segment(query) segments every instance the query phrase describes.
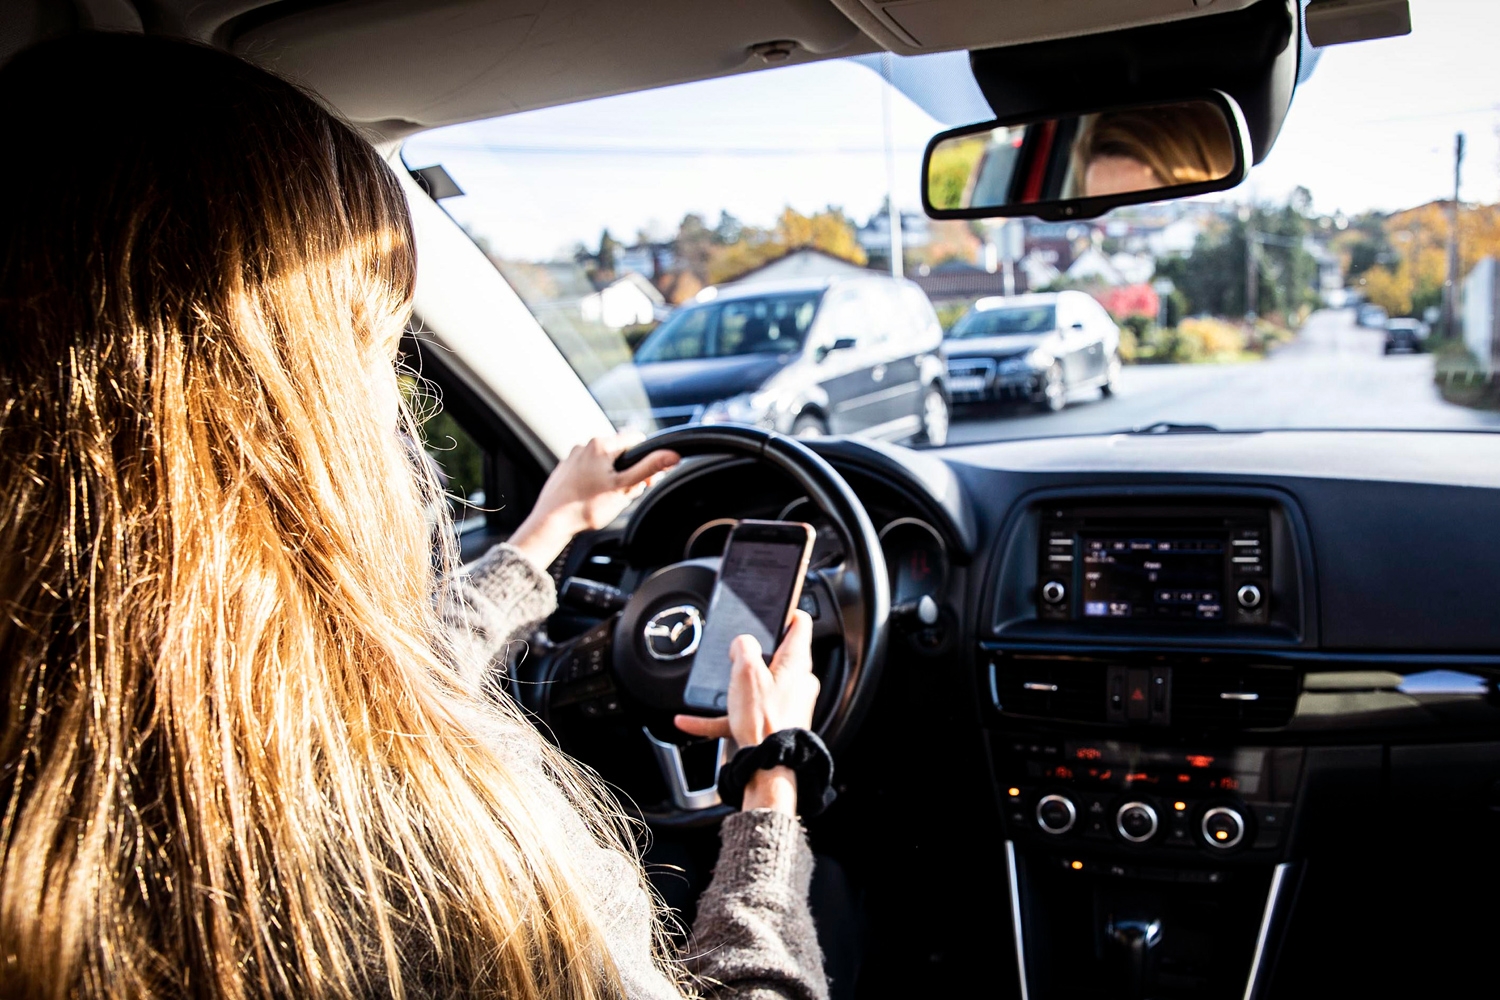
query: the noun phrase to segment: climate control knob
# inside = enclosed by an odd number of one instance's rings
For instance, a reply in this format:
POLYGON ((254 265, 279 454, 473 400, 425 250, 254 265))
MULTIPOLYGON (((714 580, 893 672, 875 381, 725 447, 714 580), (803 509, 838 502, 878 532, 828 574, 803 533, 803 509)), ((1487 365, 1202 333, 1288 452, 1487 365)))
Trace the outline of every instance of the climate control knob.
POLYGON ((1116 815, 1116 829, 1120 836, 1133 843, 1142 843, 1148 840, 1156 833, 1158 826, 1158 818, 1155 809, 1147 803, 1133 801, 1126 803, 1119 808, 1116 815))
POLYGON ((1036 809, 1037 823, 1042 830, 1050 834, 1059 835, 1067 832, 1074 826, 1077 816, 1076 808, 1070 799, 1063 795, 1049 794, 1039 800, 1036 809))
POLYGON ((1241 814, 1233 808, 1221 806, 1206 810, 1201 822, 1201 829, 1204 840, 1209 846, 1220 849, 1228 849, 1240 844, 1245 833, 1245 823, 1241 814))
POLYGON ((1263 594, 1258 585, 1251 583, 1246 583, 1239 588, 1236 594, 1237 600, 1241 607, 1248 610, 1256 608, 1263 602, 1263 594))
POLYGON ((1048 580, 1041 586, 1041 596, 1046 603, 1054 605, 1062 603, 1066 595, 1066 588, 1063 583, 1057 580, 1048 580))

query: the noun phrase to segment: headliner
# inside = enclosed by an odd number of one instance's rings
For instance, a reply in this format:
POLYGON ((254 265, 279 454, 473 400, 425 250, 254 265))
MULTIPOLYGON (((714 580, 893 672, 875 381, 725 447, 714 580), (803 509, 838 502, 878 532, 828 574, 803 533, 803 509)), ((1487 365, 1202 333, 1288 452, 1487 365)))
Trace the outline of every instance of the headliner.
POLYGON ((1201 9, 1177 0, 837 0, 516 0, 6 0, 0 4, 0 59, 31 41, 79 28, 148 31, 194 38, 236 52, 320 92, 346 116, 395 138, 429 127, 760 69, 769 65, 751 47, 782 39, 797 43, 783 65, 888 50, 903 54, 1006 45, 1215 13, 1245 6, 1252 0, 1212 0, 1201 9))

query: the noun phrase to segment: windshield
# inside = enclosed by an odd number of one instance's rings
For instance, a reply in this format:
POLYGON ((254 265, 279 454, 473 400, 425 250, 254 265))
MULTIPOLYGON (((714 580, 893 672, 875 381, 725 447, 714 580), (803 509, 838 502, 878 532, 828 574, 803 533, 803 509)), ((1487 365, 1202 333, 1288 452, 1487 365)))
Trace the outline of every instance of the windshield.
POLYGON ((783 354, 800 349, 817 307, 819 294, 809 294, 753 298, 681 308, 645 339, 635 354, 635 363, 727 357, 754 354, 783 354))
MULTIPOLYGON (((1104 433, 1168 424, 1243 431, 1283 428, 1500 428, 1500 309, 1496 308, 1500 244, 1500 63, 1488 50, 1500 30, 1500 5, 1459 0, 1413 3, 1411 35, 1304 51, 1297 90, 1275 146, 1240 187, 1206 197, 1124 208, 1094 220, 932 221, 920 211, 922 149, 936 132, 993 117, 961 52, 910 59, 876 56, 805 63, 436 129, 410 138, 402 154, 412 169, 442 164, 464 193, 441 203, 488 254, 617 424, 652 428, 685 421, 743 421, 789 433, 851 434, 919 444, 1104 433), (984 354, 986 338, 1063 330, 1044 350, 984 354), (881 393, 831 404, 842 386, 877 384, 881 393), (660 362, 730 357, 748 362, 714 369, 660 362), (1069 291, 1053 308, 1017 297, 1069 291), (782 365, 749 364, 761 352, 782 365)), ((966 184, 970 162, 933 162, 934 183, 966 184)))
POLYGON ((962 317, 949 332, 948 336, 953 339, 999 336, 1019 334, 1035 334, 1048 332, 1055 328, 1055 308, 1051 305, 1019 307, 986 307, 981 303, 962 317))

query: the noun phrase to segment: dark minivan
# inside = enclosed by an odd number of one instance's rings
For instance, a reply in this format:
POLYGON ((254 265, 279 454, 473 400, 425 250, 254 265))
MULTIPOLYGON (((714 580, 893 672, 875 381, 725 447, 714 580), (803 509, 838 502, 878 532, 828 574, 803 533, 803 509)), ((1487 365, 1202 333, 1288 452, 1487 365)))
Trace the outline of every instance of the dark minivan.
POLYGON ((940 322, 924 292, 911 281, 872 274, 750 283, 707 289, 696 301, 678 309, 642 342, 631 365, 609 372, 594 389, 600 398, 612 396, 610 382, 638 378, 649 400, 652 421, 658 428, 690 423, 745 423, 799 436, 841 434, 938 444, 946 442, 949 414, 940 322))

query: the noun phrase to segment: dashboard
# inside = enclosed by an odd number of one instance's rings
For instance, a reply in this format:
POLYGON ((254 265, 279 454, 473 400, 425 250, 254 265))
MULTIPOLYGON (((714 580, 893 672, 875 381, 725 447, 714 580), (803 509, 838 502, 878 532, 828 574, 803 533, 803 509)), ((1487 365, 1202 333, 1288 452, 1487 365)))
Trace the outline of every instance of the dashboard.
MULTIPOLYGON (((1500 559, 1500 437, 1446 432, 1267 432, 1032 440, 924 451, 832 439, 811 445, 847 479, 877 526, 891 575, 894 632, 876 706, 840 763, 843 803, 811 830, 864 884, 876 939, 905 950, 915 933, 902 913, 961 911, 971 892, 993 893, 997 906, 976 928, 938 919, 923 947, 951 955, 954 941, 1011 939, 1007 971, 1030 997, 1098 995, 1121 990, 1119 977, 1149 973, 1161 996, 1286 994, 1290 983, 1349 991, 1324 960, 1330 949, 1368 958, 1369 987, 1378 991, 1403 934, 1451 956, 1453 942, 1497 928, 1456 919, 1475 884, 1500 890, 1500 870, 1487 847, 1500 832, 1500 619, 1494 610, 1500 559), (1078 914, 1145 914, 1165 926, 1158 967, 1143 971, 1105 924, 1078 914), (916 868, 962 862, 966 874, 957 888, 891 870, 884 852, 869 847, 871 830, 912 843, 916 868), (1428 920, 1389 934, 1357 921, 1362 907, 1418 907, 1428 920), (889 814, 896 787, 935 805, 914 815, 889 814), (929 623, 909 613, 925 597, 940 609, 929 623), (1461 874, 1442 866, 1455 852, 1472 852, 1461 874)), ((691 461, 637 513, 632 534, 602 532, 572 563, 627 591, 664 562, 717 555, 737 517, 803 519, 819 530, 814 562, 829 566, 842 558, 836 534, 792 483, 748 460, 702 459, 691 461)), ((956 957, 954 989, 971 985, 981 970, 956 957)))

